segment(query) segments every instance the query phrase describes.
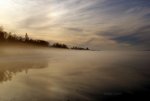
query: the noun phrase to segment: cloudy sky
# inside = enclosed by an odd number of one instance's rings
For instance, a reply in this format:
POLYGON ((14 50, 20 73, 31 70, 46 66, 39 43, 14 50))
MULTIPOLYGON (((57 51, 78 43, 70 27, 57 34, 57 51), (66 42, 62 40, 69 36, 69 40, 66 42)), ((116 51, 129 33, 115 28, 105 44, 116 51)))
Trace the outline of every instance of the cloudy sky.
POLYGON ((52 42, 58 42, 65 43, 69 45, 75 45, 85 47, 87 46, 93 49, 105 49, 109 50, 116 49, 149 49, 150 43, 150 0, 0 0, 0 25, 4 27, 8 31, 19 34, 19 35, 23 35, 27 32, 31 37, 39 39, 43 39, 52 42))

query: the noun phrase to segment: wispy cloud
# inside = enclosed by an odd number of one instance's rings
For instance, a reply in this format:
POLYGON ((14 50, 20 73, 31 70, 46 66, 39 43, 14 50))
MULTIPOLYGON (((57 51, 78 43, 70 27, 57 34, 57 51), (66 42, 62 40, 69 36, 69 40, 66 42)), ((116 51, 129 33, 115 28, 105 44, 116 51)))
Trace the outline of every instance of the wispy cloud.
POLYGON ((146 49, 149 43, 150 37, 150 32, 149 28, 150 22, 149 23, 150 17, 150 2, 147 0, 7 0, 4 2, 0 1, 0 4, 3 5, 5 4, 7 6, 1 6, 2 13, 0 15, 0 19, 1 17, 0 23, 6 26, 10 26, 9 28, 10 32, 12 30, 22 33, 29 32, 34 37, 40 37, 47 40, 54 40, 64 42, 70 44, 78 44, 84 46, 89 45, 93 48, 106 49, 115 49, 132 47, 136 47, 140 48, 141 46, 146 49))

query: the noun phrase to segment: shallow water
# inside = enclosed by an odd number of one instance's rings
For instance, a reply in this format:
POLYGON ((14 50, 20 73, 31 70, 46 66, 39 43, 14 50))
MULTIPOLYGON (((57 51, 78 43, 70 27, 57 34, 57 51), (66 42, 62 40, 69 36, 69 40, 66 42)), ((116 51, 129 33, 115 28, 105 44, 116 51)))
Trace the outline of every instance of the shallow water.
POLYGON ((12 51, 6 50, 1 51, 0 58, 0 101, 100 101, 124 99, 133 98, 141 98, 149 96, 150 92, 149 88, 150 80, 150 65, 149 61, 150 52, 146 51, 134 51, 128 52, 122 51, 78 51, 64 50, 48 49, 43 50, 17 50, 12 51))

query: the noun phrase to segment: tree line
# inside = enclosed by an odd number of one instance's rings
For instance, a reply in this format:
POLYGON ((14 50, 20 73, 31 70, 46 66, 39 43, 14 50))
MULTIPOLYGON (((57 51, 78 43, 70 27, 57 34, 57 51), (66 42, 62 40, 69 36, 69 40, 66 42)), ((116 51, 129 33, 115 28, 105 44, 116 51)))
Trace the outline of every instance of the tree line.
MULTIPOLYGON (((26 33, 24 37, 16 35, 17 34, 12 34, 11 32, 9 33, 5 31, 4 31, 2 27, 0 27, 0 43, 5 43, 10 44, 8 43, 14 44, 23 43, 27 45, 41 46, 48 47, 61 48, 65 49, 69 49, 69 48, 66 44, 62 44, 57 42, 58 43, 53 43, 51 46, 49 42, 44 40, 34 39, 30 38, 27 33, 26 33)), ((70 49, 77 50, 89 50, 88 46, 87 48, 78 47, 74 46, 75 47, 71 47, 70 49)))
POLYGON ((12 43, 10 44, 24 43, 29 45, 33 45, 46 46, 48 47, 49 46, 49 42, 42 40, 29 38, 28 34, 26 32, 25 37, 18 36, 15 34, 10 33, 12 32, 9 33, 5 31, 4 31, 2 27, 0 27, 0 42, 3 43, 9 43, 7 44, 12 43))

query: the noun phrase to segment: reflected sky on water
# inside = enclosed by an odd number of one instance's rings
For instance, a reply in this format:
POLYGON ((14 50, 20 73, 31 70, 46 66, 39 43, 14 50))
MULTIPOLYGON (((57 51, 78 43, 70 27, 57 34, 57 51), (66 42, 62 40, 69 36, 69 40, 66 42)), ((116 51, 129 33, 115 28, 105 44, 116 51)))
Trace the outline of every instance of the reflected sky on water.
POLYGON ((116 97, 121 96, 121 98, 124 94, 133 95, 138 92, 145 93, 149 92, 149 89, 145 87, 149 87, 149 80, 150 74, 149 75, 150 67, 149 59, 150 53, 145 51, 119 52, 121 51, 80 51, 60 50, 48 49, 46 50, 29 50, 23 51, 19 50, 18 52, 12 51, 11 52, 7 51, 0 55, 0 101, 96 101, 103 100, 101 101, 110 100, 108 98, 116 97))

